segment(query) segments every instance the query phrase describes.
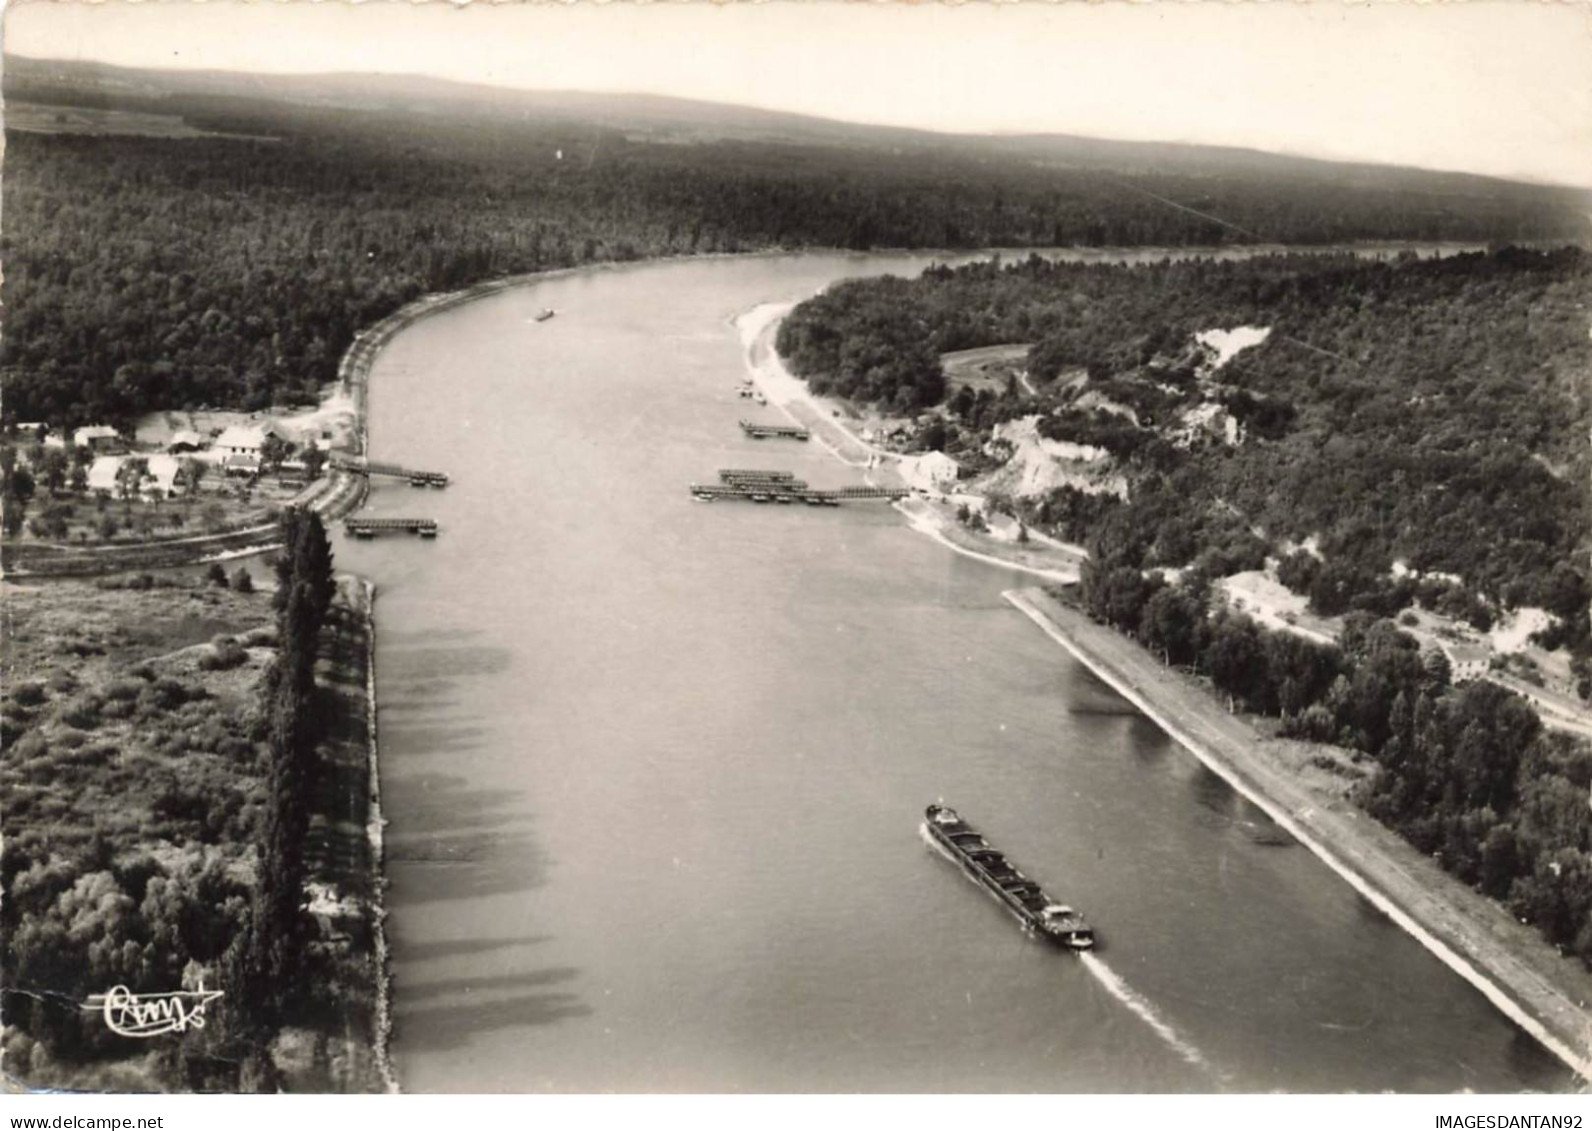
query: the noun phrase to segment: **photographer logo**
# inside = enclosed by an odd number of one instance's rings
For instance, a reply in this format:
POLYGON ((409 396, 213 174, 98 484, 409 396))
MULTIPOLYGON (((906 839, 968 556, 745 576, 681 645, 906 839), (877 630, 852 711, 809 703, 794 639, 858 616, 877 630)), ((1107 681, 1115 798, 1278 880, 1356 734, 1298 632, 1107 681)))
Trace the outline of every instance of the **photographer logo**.
POLYGON ((119 984, 103 995, 93 995, 81 1007, 88 1011, 102 1013, 107 1027, 118 1035, 131 1038, 147 1038, 205 1028, 207 1006, 223 996, 223 992, 206 990, 202 981, 196 990, 137 995, 119 984))

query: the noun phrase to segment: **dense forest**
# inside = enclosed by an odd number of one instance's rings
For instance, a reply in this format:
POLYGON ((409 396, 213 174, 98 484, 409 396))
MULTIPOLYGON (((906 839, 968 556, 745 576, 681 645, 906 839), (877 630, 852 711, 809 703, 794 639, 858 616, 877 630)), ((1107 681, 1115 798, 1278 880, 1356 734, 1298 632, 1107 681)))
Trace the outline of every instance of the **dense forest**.
MULTIPOLYGON (((845 127, 826 133, 809 125, 799 141, 732 136, 682 142, 666 129, 619 129, 591 120, 441 104, 407 109, 339 109, 320 91, 315 105, 211 94, 122 100, 215 135, 168 137, 109 132, 8 132, 4 175, 4 336, 0 351, 6 418, 71 425, 205 404, 252 409, 303 400, 330 379, 355 331, 420 295, 509 274, 606 260, 793 247, 1017 247, 1078 244, 1185 245, 1366 239, 1526 239, 1561 235, 1585 226, 1574 193, 1472 178, 1266 159, 1222 171, 1218 156, 1179 166, 1178 147, 1166 147, 1169 173, 1117 169, 1063 165, 1046 148, 845 127)), ((40 81, 20 92, 66 100, 85 95, 40 81)))
POLYGON ((795 370, 825 390, 912 411, 944 400, 954 451, 977 453, 999 421, 1038 413, 1044 435, 1104 447, 1134 484, 1127 503, 1065 487, 1030 503, 1029 521, 1077 540, 1087 539, 1107 514, 1143 568, 1200 565, 1218 575, 1250 567, 1313 537, 1323 559, 1295 550, 1287 580, 1328 616, 1356 607, 1390 615, 1419 596, 1481 622, 1503 607, 1538 604, 1563 618, 1569 638, 1584 644, 1589 587, 1581 558, 1589 544, 1589 399, 1584 376, 1592 367, 1592 255, 1570 248, 1543 253, 1514 249, 1425 260, 1371 261, 1345 256, 1276 255, 1231 262, 1197 260, 1131 267, 1039 260, 932 269, 917 280, 881 279, 846 282, 799 306, 781 328, 778 346, 795 370), (936 354, 1003 342, 1029 342, 1028 373, 1038 393, 946 390, 936 354), (1244 325, 1270 327, 1270 336, 1209 375, 1195 333, 1244 325), (1179 436, 1191 408, 1217 403, 1245 426, 1242 444, 1179 436), (1459 575, 1463 592, 1441 581, 1390 578, 1395 559, 1414 570, 1459 575))

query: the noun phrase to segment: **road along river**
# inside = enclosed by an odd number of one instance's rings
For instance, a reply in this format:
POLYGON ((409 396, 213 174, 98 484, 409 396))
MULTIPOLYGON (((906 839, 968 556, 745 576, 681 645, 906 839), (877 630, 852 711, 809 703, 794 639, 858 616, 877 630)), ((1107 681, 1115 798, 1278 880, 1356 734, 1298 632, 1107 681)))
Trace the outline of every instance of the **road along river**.
POLYGON ((1517 1090, 1571 1087, 1568 1070, 1000 598, 1015 576, 923 539, 883 503, 821 508, 694 503, 685 487, 726 467, 785 467, 821 487, 860 481, 816 445, 742 439, 735 420, 758 410, 736 395, 744 361, 732 317, 760 303, 798 299, 845 275, 916 272, 930 257, 812 255, 653 264, 561 276, 456 307, 404 329, 376 360, 370 391, 372 457, 450 472, 447 491, 376 485, 367 513, 436 517, 442 537, 337 544, 338 562, 377 581, 379 715, 395 984, 393 1053, 406 1091, 802 1091, 1517 1090), (939 797, 956 806, 1045 888, 1086 912, 1103 944, 1088 961, 1039 946, 919 838, 922 808, 939 797))

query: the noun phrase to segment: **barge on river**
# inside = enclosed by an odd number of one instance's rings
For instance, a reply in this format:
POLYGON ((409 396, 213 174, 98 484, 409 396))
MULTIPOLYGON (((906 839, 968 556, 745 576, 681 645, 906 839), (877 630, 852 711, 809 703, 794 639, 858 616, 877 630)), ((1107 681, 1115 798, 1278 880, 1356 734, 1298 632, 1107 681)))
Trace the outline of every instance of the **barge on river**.
POLYGON ((969 877, 993 895, 1030 931, 1057 945, 1080 951, 1093 949, 1094 931, 1072 908, 1052 901, 1038 885, 1026 877, 951 808, 936 803, 926 809, 926 829, 932 840, 955 860, 969 877))

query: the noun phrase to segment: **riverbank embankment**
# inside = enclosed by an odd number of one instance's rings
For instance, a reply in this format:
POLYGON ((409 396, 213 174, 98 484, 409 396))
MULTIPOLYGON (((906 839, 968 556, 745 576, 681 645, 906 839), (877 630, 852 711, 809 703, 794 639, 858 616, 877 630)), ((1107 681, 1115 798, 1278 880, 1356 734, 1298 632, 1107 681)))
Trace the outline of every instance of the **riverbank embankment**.
POLYGON ((390 1029, 390 976, 385 926, 384 833, 376 730, 374 584, 358 576, 342 575, 321 638, 316 681, 326 724, 318 744, 313 811, 306 843, 308 911, 314 925, 305 976, 317 987, 297 1024, 284 1029, 272 1044, 272 1054, 288 1091, 359 1093, 398 1091, 387 1048, 390 1029))
POLYGON ((1038 588, 1005 592, 1004 597, 1088 668, 1311 851, 1366 898, 1585 1079, 1592 1080, 1592 977, 1574 957, 1561 956, 1528 925, 1521 924, 1495 903, 1462 884, 1342 796, 1309 787, 1270 755, 1271 741, 1248 722, 1223 710, 1206 686, 1188 674, 1166 667, 1134 642, 1038 588))
POLYGON ((368 915, 371 926, 372 1030, 373 1073, 380 1090, 392 1095, 401 1091, 389 1052, 392 1027, 390 952, 386 935, 385 820, 381 799, 379 751, 377 734, 375 584, 358 577, 356 601, 365 640, 365 705, 367 781, 366 844, 373 879, 368 898, 368 915))

